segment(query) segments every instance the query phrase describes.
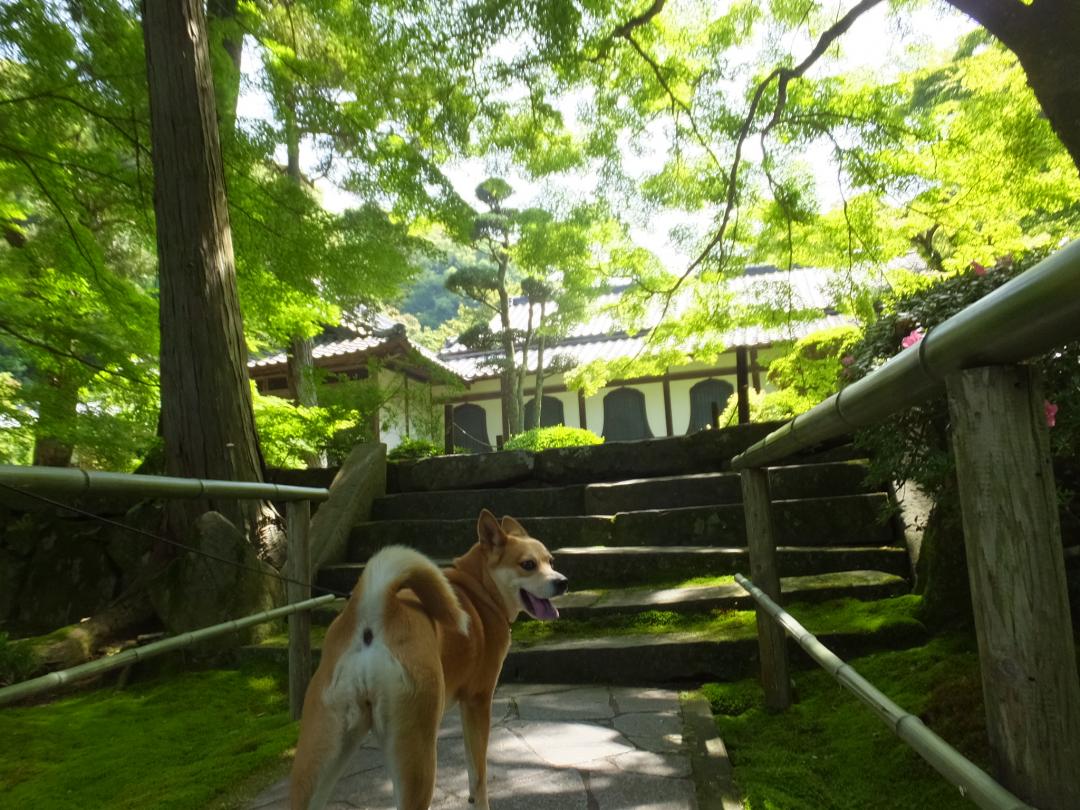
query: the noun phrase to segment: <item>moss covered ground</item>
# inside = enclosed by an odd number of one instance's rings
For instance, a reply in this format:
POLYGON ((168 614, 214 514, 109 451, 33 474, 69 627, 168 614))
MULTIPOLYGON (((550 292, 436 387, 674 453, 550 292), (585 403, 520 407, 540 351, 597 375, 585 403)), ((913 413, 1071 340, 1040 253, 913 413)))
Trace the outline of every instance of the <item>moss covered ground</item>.
MULTIPOLYGON (((820 669, 794 674, 799 702, 783 714, 770 714, 763 709, 760 686, 754 680, 705 685, 702 690, 711 702, 720 736, 727 745, 739 786, 747 802, 747 810, 909 810, 913 807, 947 810, 969 808, 973 805, 894 736, 870 711, 820 669)), ((955 636, 938 638, 921 647, 866 656, 850 662, 863 676, 904 708, 920 716, 927 725, 983 768, 989 762, 975 644, 968 638, 955 636)))
POLYGON ((236 808, 287 769, 298 728, 289 718, 284 675, 273 669, 247 666, 237 669, 166 674, 122 689, 106 688, 35 705, 13 707, 0 711, 0 807, 47 809, 56 808, 236 808))
MULTIPOLYGON (((528 646, 544 641, 605 636, 645 635, 667 633, 691 633, 726 639, 750 638, 757 634, 754 611, 714 610, 698 614, 682 614, 672 611, 648 611, 632 615, 602 617, 590 619, 561 619, 555 622, 517 621, 513 627, 514 644, 528 646)), ((906 627, 916 631, 924 629, 917 617, 921 598, 912 594, 888 599, 866 602, 853 599, 833 600, 816 604, 793 604, 787 609, 814 634, 844 633, 872 633, 887 629, 893 630, 906 627)))

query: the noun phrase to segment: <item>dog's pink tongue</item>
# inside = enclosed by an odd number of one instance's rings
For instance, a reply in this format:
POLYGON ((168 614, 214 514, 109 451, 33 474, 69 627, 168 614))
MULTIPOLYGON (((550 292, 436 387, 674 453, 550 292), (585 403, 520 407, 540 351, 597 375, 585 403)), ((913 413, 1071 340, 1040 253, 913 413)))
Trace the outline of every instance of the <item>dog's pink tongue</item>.
POLYGON ((521 593, 524 599, 529 612, 534 618, 542 620, 553 620, 559 617, 558 609, 548 600, 537 597, 522 589, 521 593))

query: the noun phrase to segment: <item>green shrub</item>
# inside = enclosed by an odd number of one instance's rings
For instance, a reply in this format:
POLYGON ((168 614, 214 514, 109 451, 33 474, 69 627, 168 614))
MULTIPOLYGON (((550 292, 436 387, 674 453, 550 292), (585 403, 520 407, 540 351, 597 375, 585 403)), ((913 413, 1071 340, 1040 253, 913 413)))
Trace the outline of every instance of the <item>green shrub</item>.
POLYGON ((10 641, 7 633, 0 633, 0 685, 6 685, 19 682, 28 678, 37 667, 37 658, 30 644, 24 641, 10 641))
MULTIPOLYGON (((775 421, 788 419, 811 408, 820 401, 815 397, 802 395, 793 389, 786 389, 772 392, 758 392, 751 389, 748 396, 750 411, 751 422, 775 421)), ((737 424, 738 394, 732 394, 720 416, 720 427, 737 424)))
POLYGON ((413 439, 405 438, 399 445, 388 452, 387 457, 388 461, 412 461, 439 455, 441 451, 431 441, 420 439, 413 439))
POLYGON ((335 433, 352 426, 352 422, 339 418, 326 408, 300 406, 280 397, 266 396, 253 392, 253 401, 256 425, 261 448, 267 464, 272 467, 287 468, 301 468, 305 466, 308 457, 325 451, 331 443, 335 433))
POLYGON ((798 340, 787 354, 773 361, 769 366, 767 376, 771 383, 781 390, 791 390, 801 397, 813 400, 815 404, 826 399, 837 391, 844 367, 842 359, 850 353, 861 337, 861 330, 852 324, 819 331, 798 340))
POLYGON ((597 445, 603 443, 603 438, 588 430, 568 427, 560 425, 549 427, 535 428, 514 436, 503 445, 505 450, 523 450, 538 451, 555 448, 597 445))

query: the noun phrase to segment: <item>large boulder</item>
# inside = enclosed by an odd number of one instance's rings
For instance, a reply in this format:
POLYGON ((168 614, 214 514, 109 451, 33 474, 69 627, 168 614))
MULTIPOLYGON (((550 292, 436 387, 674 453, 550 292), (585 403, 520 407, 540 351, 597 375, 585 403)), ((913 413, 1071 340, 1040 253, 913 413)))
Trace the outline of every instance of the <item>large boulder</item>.
MULTIPOLYGON (((187 544, 203 553, 185 552, 172 561, 149 589, 155 610, 170 634, 190 631, 267 610, 283 601, 283 587, 273 568, 259 559, 256 550, 236 527, 220 513, 211 511, 198 518, 187 544)), ((230 634, 200 646, 199 652, 215 652, 235 646, 239 639, 230 634)), ((241 633, 240 643, 246 643, 262 635, 268 625, 261 625, 241 633)))

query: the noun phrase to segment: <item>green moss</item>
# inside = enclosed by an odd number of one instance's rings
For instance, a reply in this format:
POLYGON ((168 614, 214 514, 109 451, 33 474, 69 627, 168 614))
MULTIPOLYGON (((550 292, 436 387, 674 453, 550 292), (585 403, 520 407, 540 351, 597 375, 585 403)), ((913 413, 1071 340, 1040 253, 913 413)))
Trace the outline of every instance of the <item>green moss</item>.
MULTIPOLYGON (((799 702, 781 715, 764 711, 759 685, 752 680, 729 684, 707 684, 702 690, 713 706, 720 735, 727 745, 748 810, 837 810, 853 808, 868 810, 905 810, 913 806, 966 809, 971 804, 887 729, 876 716, 820 669, 795 676, 799 702)), ((901 706, 923 717, 930 727, 984 768, 989 762, 974 643, 961 637, 935 639, 924 647, 870 655, 853 661, 854 668, 901 706)))
POLYGON ((163 677, 122 690, 101 690, 34 706, 10 708, 0 712, 0 739, 4 740, 4 755, 0 760, 0 806, 47 808, 149 808, 236 807, 258 789, 286 770, 291 747, 295 746, 297 726, 289 719, 284 677, 276 670, 249 667, 241 670, 202 671, 163 677))
MULTIPOLYGON (((587 619, 563 619, 553 622, 526 620, 515 623, 513 630, 514 643, 520 646, 530 646, 542 641, 601 636, 644 635, 670 633, 695 633, 715 638, 734 639, 753 637, 756 633, 755 615, 753 611, 716 610, 700 614, 682 614, 671 611, 650 611, 629 615, 620 615, 587 619)), ((916 617, 921 599, 913 594, 889 599, 867 602, 851 599, 834 600, 813 605, 797 604, 789 606, 789 611, 814 634, 844 633, 872 633, 889 628, 909 627, 922 630, 922 626, 916 617)))

